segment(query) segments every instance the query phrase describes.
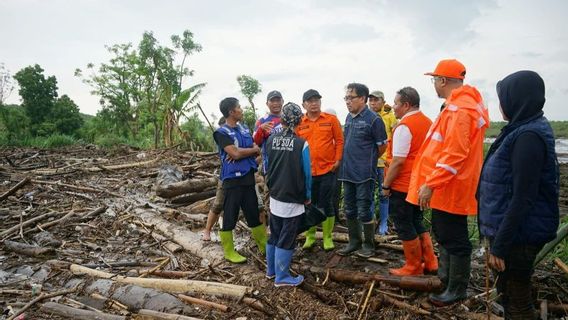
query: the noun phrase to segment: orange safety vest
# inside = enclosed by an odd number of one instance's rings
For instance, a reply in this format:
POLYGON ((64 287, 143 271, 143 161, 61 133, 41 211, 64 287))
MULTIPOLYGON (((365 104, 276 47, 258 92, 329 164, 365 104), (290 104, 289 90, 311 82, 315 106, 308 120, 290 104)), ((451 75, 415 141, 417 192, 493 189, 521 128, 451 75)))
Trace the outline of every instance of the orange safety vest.
MULTIPOLYGON (((414 162, 419 150, 425 139, 432 122, 429 118, 420 111, 416 113, 402 118, 398 125, 394 129, 394 133, 402 125, 406 125, 410 131, 412 136, 409 152, 395 180, 391 183, 390 188, 393 190, 400 192, 407 193, 411 177, 412 170, 414 162)), ((387 150, 387 160, 389 164, 392 160, 393 156, 392 151, 393 139, 390 139, 387 150)))
POLYGON ((431 208, 459 215, 477 215, 477 201, 475 197, 483 160, 483 143, 485 132, 489 125, 488 111, 478 90, 468 85, 465 85, 452 91, 450 95, 446 100, 444 108, 430 129, 415 161, 406 201, 418 205, 418 189, 425 184, 434 190, 430 203, 431 208))

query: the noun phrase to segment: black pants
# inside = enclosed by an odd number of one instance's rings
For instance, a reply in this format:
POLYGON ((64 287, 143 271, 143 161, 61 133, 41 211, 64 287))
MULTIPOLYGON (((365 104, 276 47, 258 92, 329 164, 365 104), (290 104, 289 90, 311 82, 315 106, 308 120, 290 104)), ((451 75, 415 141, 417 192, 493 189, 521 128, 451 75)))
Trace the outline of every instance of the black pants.
POLYGON ((505 263, 505 271, 497 274, 497 291, 501 296, 501 300, 505 313, 505 319, 534 319, 534 309, 533 305, 531 280, 534 270, 534 262, 538 254, 543 246, 514 245, 507 254, 504 259, 505 263))
POLYGON ((334 172, 329 172, 325 174, 318 176, 314 176, 312 180, 312 198, 311 200, 313 205, 321 209, 325 213, 327 217, 333 217, 335 213, 333 205, 333 197, 335 190, 335 184, 336 180, 334 172))
POLYGON ((420 207, 407 202, 406 200, 407 193, 399 192, 392 189, 389 201, 390 210, 390 214, 395 226, 399 238, 403 241, 408 241, 416 239, 418 235, 427 231, 423 222, 423 214, 420 207))
POLYGON ((299 226, 302 218, 302 214, 297 216, 288 218, 283 218, 272 214, 270 218, 270 229, 271 233, 269 238, 268 243, 282 249, 289 250, 294 249, 296 240, 298 226, 299 226))
POLYGON ((223 223, 221 231, 229 231, 234 229, 238 220, 239 210, 242 209, 249 227, 253 228, 261 224, 259 220, 259 216, 258 201, 254 185, 248 186, 241 186, 230 188, 225 188, 224 191, 225 197, 223 205, 224 212, 223 219, 223 223))
POLYGON ((472 245, 469 239, 467 216, 463 215, 454 214, 432 208, 432 225, 434 234, 438 243, 446 249, 450 255, 463 256, 470 256, 472 252, 472 245))

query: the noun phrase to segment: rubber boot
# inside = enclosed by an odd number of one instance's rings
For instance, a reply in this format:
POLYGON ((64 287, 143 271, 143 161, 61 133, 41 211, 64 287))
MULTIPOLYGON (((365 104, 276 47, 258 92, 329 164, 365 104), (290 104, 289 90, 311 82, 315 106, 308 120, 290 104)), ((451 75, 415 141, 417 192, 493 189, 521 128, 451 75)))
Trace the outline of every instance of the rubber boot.
POLYGON ((424 262, 424 273, 432 274, 436 274, 438 270, 438 260, 434 252, 432 241, 429 232, 425 232, 419 235, 422 252, 422 258, 424 262))
POLYGON ((229 231, 220 231, 219 234, 224 253, 224 256, 227 261, 234 263, 242 263, 246 262, 247 258, 242 256, 234 249, 233 234, 232 230, 229 231))
POLYGON ((394 275, 400 276, 423 275, 422 258, 422 251, 421 242, 418 237, 414 239, 409 241, 403 241, 403 245, 405 260, 405 265, 398 269, 390 269, 389 272, 394 275))
POLYGON ((505 294, 503 297, 503 304, 505 316, 505 319, 510 319, 531 320, 538 319, 533 303, 531 285, 530 281, 516 279, 513 277, 509 277, 506 282, 505 287, 505 294))
POLYGON ((266 246, 266 257, 267 267, 266 278, 270 279, 274 279, 275 277, 275 246, 267 243, 266 246))
POLYGON ((448 251, 443 247, 439 245, 439 265, 437 275, 438 277, 441 281, 445 289, 448 286, 449 272, 450 263, 448 251))
POLYGON ((449 255, 450 262, 448 284, 444 292, 440 294, 431 294, 428 299, 435 305, 440 307, 449 305, 467 298, 467 287, 469 282, 471 265, 471 256, 463 256, 449 255))
POLYGON ((261 224, 251 229, 252 236, 260 252, 264 255, 266 251, 267 235, 265 225, 261 224))
POLYGON ((347 223, 349 239, 349 243, 344 248, 337 251, 338 255, 346 256, 360 249, 361 247, 362 239, 361 235, 362 233, 362 229, 361 224, 358 219, 347 219, 347 223))
POLYGON ((289 270, 294 250, 286 250, 281 248, 275 247, 275 269, 276 273, 275 284, 276 287, 287 286, 298 286, 303 282, 304 278, 301 274, 296 277, 291 276, 289 270))
POLYGON ((316 239, 315 240, 316 226, 313 226, 306 231, 305 234, 306 239, 304 245, 303 244, 303 249, 308 249, 312 247, 315 243, 316 239))
POLYGON ((363 230, 364 238, 362 248, 356 252, 356 255, 360 257, 367 258, 374 256, 375 250, 374 238, 375 232, 375 224, 373 220, 371 222, 363 224, 363 230))
POLYGON ((333 250, 335 247, 333 242, 332 233, 334 227, 335 221, 335 216, 331 216, 333 217, 329 217, 322 223, 323 235, 323 247, 325 251, 333 250))

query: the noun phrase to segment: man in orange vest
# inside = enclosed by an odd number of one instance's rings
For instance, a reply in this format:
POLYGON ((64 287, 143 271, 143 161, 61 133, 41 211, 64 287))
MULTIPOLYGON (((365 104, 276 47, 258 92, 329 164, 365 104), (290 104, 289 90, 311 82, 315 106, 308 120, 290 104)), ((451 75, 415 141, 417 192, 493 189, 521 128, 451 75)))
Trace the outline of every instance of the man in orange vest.
POLYGON ((467 297, 466 289, 469 281, 472 245, 468 237, 468 215, 477 215, 477 202, 475 196, 483 159, 483 142, 486 129, 489 124, 488 112, 477 89, 463 83, 466 73, 465 65, 454 59, 440 61, 434 71, 426 74, 432 76, 432 81, 439 97, 445 99, 442 110, 430 130, 415 162, 409 186, 407 201, 420 206, 422 210, 431 208, 433 232, 440 247, 438 275, 447 288, 440 294, 429 295, 431 302, 438 306, 448 305, 467 297))
POLYGON ((419 110, 420 100, 418 92, 413 87, 406 87, 399 90, 396 94, 393 107, 394 114, 400 122, 394 129, 393 136, 387 148, 387 161, 389 165, 384 181, 382 191, 384 196, 390 197, 391 211, 391 216, 395 225, 398 236, 402 240, 405 258, 405 264, 402 268, 389 270, 391 274, 400 276, 419 275, 426 271, 435 272, 438 268, 438 262, 433 250, 432 240, 423 223, 423 214, 419 206, 406 202, 407 195, 414 161, 432 123, 430 119, 419 110))

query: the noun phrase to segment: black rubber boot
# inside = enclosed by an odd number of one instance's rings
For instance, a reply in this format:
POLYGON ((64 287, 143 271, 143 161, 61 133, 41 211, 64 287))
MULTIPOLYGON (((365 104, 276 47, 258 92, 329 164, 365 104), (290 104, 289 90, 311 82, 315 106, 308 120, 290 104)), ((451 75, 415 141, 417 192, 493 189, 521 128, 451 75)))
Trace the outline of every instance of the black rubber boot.
POLYGON ((467 298, 467 289, 470 277, 471 261, 471 256, 463 256, 449 255, 449 269, 448 284, 446 287, 445 291, 439 294, 432 294, 428 297, 432 303, 437 306, 447 306, 467 298))
POLYGON ((449 259, 449 255, 446 249, 444 249, 440 244, 439 248, 439 252, 438 263, 439 263, 437 275, 443 284, 445 289, 448 285, 449 271, 450 262, 449 259))
POLYGON ((364 238, 362 248, 356 252, 356 255, 360 257, 366 258, 373 257, 375 250, 374 240, 375 230, 375 224, 372 220, 371 222, 363 224, 363 230, 364 238))
POLYGON ((358 219, 347 219, 347 225, 348 229, 349 241, 348 245, 341 249, 336 252, 340 255, 346 256, 360 249, 361 247, 362 240, 361 236, 362 232, 361 224, 358 219))

